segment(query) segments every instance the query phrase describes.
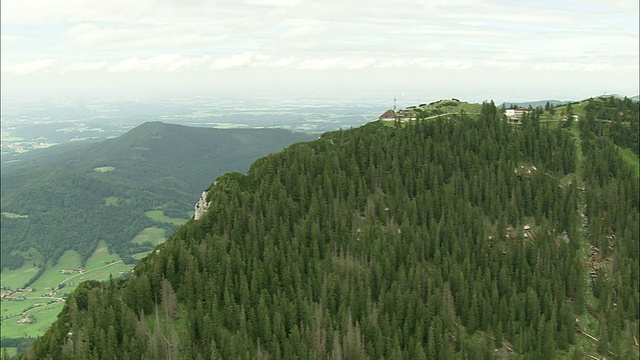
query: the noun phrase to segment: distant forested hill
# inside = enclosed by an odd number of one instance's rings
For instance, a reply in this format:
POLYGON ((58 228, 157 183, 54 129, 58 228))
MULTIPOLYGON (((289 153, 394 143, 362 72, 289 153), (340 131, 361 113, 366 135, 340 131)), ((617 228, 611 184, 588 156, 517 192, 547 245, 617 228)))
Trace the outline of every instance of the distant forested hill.
POLYGON ((603 128, 607 122, 586 121, 564 127, 539 121, 539 113, 524 114, 520 124, 510 124, 492 103, 483 104, 479 115, 447 114, 435 120, 371 123, 357 129, 328 133, 315 141, 296 145, 256 161, 247 174, 225 174, 207 189, 211 206, 204 218, 181 226, 175 235, 142 261, 129 279, 103 283, 85 282, 71 296, 55 325, 25 353, 24 358, 215 359, 219 358, 380 359, 600 358, 636 358, 638 334, 638 262, 639 214, 638 179, 603 128))
MULTIPOLYGON (((144 124, 115 139, 46 149, 24 155, 21 161, 4 164, 2 170, 2 253, 4 266, 20 265, 19 258, 7 256, 12 252, 33 247, 48 260, 55 260, 66 250, 77 250, 84 260, 90 256, 100 240, 104 240, 111 250, 125 257, 130 253, 131 241, 136 234, 155 222, 144 214, 145 210, 160 209, 169 217, 188 218, 188 213, 212 178, 229 171, 246 171, 255 159, 300 141, 307 141, 317 137, 278 129, 238 129, 228 130, 190 127, 154 122, 144 124)), ((167 222, 158 225, 164 227, 172 227, 167 222)))

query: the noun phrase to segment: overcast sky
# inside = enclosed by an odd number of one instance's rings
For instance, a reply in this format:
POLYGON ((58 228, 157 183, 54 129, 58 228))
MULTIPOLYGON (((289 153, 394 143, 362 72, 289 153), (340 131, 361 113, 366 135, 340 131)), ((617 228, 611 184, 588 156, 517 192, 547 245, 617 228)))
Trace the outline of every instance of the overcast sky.
POLYGON ((1 50, 2 96, 12 98, 47 99, 64 96, 92 98, 107 96, 126 98, 203 96, 266 97, 350 99, 400 99, 417 102, 453 97, 471 101, 496 100, 578 99, 606 93, 633 96, 639 93, 639 17, 638 0, 491 0, 430 1, 414 0, 155 0, 1 0, 2 29, 1 50))

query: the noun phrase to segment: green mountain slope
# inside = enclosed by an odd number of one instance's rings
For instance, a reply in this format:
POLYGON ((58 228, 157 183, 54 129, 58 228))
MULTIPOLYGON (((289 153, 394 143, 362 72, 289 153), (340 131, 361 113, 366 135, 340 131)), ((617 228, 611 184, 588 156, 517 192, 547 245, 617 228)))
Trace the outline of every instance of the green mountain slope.
POLYGON ((127 359, 308 358, 434 359, 511 357, 516 358, 583 358, 594 355, 630 358, 638 353, 632 339, 638 336, 638 180, 606 137, 595 137, 587 126, 577 136, 558 127, 544 128, 535 117, 524 116, 521 125, 508 124, 493 104, 483 104, 478 116, 450 115, 433 120, 389 124, 378 122, 353 130, 328 133, 316 141, 295 145, 255 162, 246 176, 236 173, 220 176, 208 189, 209 210, 203 218, 180 227, 175 235, 139 264, 129 279, 105 283, 85 282, 70 298, 55 325, 24 354, 24 358, 123 358, 127 359), (599 248, 598 270, 585 266, 590 246, 599 248))
MULTIPOLYGON (((156 208, 164 210, 170 217, 187 218, 200 193, 208 184, 207 180, 227 171, 246 171, 253 160, 296 142, 310 140, 315 136, 276 129, 228 130, 189 127, 156 122, 146 123, 115 139, 67 147, 46 149, 24 157, 22 161, 4 165, 2 172, 2 254, 5 259, 9 253, 31 247, 36 249, 48 260, 56 260, 67 249, 77 250, 85 260, 91 255, 100 240, 104 240, 111 250, 124 257, 130 253, 131 239, 143 229, 154 224, 143 212, 156 208)), ((171 226, 163 222, 162 227, 171 226)))

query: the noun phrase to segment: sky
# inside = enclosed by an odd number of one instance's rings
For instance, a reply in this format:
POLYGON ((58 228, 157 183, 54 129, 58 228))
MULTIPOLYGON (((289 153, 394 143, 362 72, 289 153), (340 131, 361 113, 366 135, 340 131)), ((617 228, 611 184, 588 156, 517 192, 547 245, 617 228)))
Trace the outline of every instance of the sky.
POLYGON ((638 95, 639 91, 639 0, 489 0, 366 0, 55 0, 1 0, 1 89, 3 99, 41 101, 56 98, 118 99, 173 98, 194 96, 237 97, 311 98, 333 100, 365 99, 389 101, 394 98, 415 103, 453 97, 469 101, 577 100, 604 94, 638 95))

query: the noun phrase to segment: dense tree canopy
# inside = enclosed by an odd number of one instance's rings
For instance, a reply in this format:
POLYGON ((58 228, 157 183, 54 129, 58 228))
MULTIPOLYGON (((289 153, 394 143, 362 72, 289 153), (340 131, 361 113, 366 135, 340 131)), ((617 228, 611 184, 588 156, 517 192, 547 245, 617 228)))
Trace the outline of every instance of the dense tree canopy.
POLYGON ((560 354, 584 356, 577 347, 576 316, 590 310, 603 319, 598 352, 623 357, 633 356, 637 350, 627 342, 638 332, 638 179, 620 159, 612 142, 585 129, 580 149, 569 131, 540 124, 536 115, 525 116, 521 125, 509 125, 492 103, 485 103, 479 116, 449 115, 436 120, 395 123, 374 122, 357 129, 328 133, 312 143, 299 144, 255 162, 246 176, 237 173, 221 176, 207 191, 212 204, 205 217, 180 227, 174 236, 138 265, 129 280, 105 283, 86 283, 70 297, 56 325, 25 354, 26 358, 51 358, 54 353, 66 358, 99 359, 185 358, 190 359, 241 358, 364 358, 379 359, 492 358, 496 352, 514 352, 530 358, 550 359, 560 354), (584 263, 587 240, 613 260, 599 272, 591 285, 584 263))

